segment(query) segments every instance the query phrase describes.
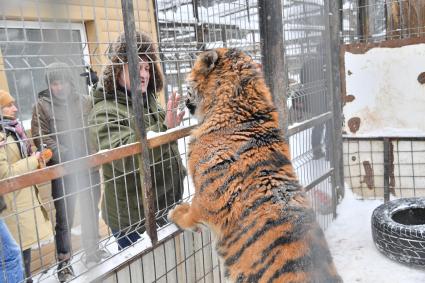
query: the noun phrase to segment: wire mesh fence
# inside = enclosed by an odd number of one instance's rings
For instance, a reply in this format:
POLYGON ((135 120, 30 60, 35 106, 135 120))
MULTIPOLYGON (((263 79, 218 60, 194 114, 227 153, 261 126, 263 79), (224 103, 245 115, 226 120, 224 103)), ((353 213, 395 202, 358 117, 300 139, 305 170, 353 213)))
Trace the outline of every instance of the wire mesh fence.
POLYGON ((310 193, 319 215, 318 219, 325 228, 331 220, 332 210, 336 195, 335 188, 339 186, 334 178, 338 173, 333 170, 339 166, 333 153, 338 152, 338 145, 334 137, 334 124, 340 124, 340 117, 334 114, 334 109, 332 105, 332 90, 334 86, 332 82, 332 68, 337 63, 331 63, 330 35, 329 16, 329 2, 318 0, 316 1, 283 1, 285 61, 286 80, 287 84, 289 126, 291 150, 294 165, 301 180, 307 189, 311 189, 310 193))
MULTIPOLYGON (((183 114, 183 102, 175 99, 176 94, 184 95, 187 89, 185 79, 198 53, 208 49, 222 47, 243 49, 259 64, 262 58, 257 0, 188 1, 148 0, 134 0, 134 22, 137 34, 134 44, 140 59, 138 73, 129 68, 128 42, 125 37, 122 1, 91 0, 61 1, 34 0, 0 3, 0 86, 8 103, 2 105, 0 142, 2 190, 7 207, 1 215, 23 255, 27 281, 63 281, 75 277, 86 282, 109 261, 119 258, 123 260, 132 253, 127 247, 147 248, 141 259, 130 264, 127 270, 112 276, 125 282, 130 275, 132 282, 221 282, 219 265, 211 245, 211 237, 207 232, 197 235, 174 232, 166 219, 167 213, 178 201, 190 199, 194 189, 186 172, 187 136, 197 121, 187 113, 183 114), (149 238, 145 230, 145 222, 151 220, 160 235, 160 243, 149 251, 149 238), (154 197, 147 200, 141 168, 146 160, 154 197), (138 117, 134 96, 143 92, 143 117, 138 117), (148 158, 142 160, 139 140, 146 141, 148 158), (139 136, 137 128, 138 118, 146 126, 145 135, 139 136), (131 77, 137 75, 141 85, 131 86, 131 77), (145 216, 152 212, 154 219, 145 216), (172 237, 163 236, 170 231, 172 237)), ((327 227, 334 216, 336 199, 333 160, 329 152, 333 142, 330 67, 329 29, 327 1, 286 1, 282 2, 286 73, 280 76, 287 84, 290 129, 288 137, 291 147, 293 163, 302 184, 308 188, 310 199, 322 227, 327 227)))
POLYGON ((389 193, 394 198, 420 197, 424 195, 425 191, 424 183, 425 177, 423 166, 425 162, 424 147, 424 138, 396 138, 382 139, 377 138, 371 139, 356 139, 346 138, 344 144, 344 153, 345 175, 349 185, 353 190, 358 198, 367 199, 382 199, 386 194, 389 200, 389 193), (383 144, 388 144, 387 148, 383 144))

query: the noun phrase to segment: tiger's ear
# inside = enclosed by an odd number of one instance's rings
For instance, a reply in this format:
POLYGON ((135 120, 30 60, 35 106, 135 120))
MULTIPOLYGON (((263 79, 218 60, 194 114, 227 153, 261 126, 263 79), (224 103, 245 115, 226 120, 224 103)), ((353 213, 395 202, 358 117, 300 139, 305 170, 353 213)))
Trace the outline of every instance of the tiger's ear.
POLYGON ((201 71, 206 75, 211 72, 214 68, 218 59, 218 55, 216 51, 215 50, 211 50, 205 52, 200 55, 200 59, 203 64, 203 68, 201 71))

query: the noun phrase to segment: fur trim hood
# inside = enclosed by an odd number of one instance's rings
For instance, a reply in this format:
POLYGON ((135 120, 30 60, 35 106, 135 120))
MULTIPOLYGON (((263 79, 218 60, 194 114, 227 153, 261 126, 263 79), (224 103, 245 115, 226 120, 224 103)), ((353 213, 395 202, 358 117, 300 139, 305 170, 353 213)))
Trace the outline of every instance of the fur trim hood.
MULTIPOLYGON (((103 69, 102 81, 104 89, 106 93, 115 93, 119 78, 123 69, 123 65, 128 62, 125 38, 125 34, 123 32, 116 40, 116 41, 110 44, 108 48, 107 53, 109 60, 109 64, 103 69)), ((151 37, 146 33, 136 31, 137 49, 139 57, 144 58, 148 58, 151 63, 150 73, 150 77, 147 91, 153 93, 157 93, 161 91, 163 87, 163 77, 159 61, 158 50, 151 37)))

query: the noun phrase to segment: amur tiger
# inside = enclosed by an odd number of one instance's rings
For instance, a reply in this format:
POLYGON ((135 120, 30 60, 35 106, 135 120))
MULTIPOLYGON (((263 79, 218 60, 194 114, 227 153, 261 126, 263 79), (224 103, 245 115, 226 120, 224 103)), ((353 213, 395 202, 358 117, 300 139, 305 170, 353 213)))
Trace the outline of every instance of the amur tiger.
POLYGON ((189 172, 193 178, 195 193, 191 204, 185 203, 176 206, 168 215, 169 219, 181 228, 196 230, 198 224, 205 224, 215 233, 217 240, 215 249, 223 262, 226 276, 230 282, 313 282, 322 283, 343 282, 336 270, 323 233, 308 202, 306 195, 299 183, 290 160, 290 153, 282 132, 278 127, 278 113, 272 102, 272 98, 258 65, 247 55, 236 49, 218 48, 199 55, 187 80, 190 89, 186 103, 189 110, 199 120, 199 125, 192 133, 192 139, 189 145, 188 162, 189 172))

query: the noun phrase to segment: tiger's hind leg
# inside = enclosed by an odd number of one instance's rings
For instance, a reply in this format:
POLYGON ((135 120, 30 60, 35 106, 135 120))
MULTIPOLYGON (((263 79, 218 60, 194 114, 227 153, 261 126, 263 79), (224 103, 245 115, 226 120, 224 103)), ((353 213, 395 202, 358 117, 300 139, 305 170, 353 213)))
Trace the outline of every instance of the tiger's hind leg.
POLYGON ((189 229, 193 231, 198 231, 199 229, 198 224, 200 224, 199 213, 196 212, 194 206, 188 203, 183 203, 178 205, 173 209, 168 212, 168 219, 173 222, 179 227, 182 229, 189 229))

